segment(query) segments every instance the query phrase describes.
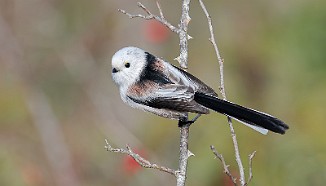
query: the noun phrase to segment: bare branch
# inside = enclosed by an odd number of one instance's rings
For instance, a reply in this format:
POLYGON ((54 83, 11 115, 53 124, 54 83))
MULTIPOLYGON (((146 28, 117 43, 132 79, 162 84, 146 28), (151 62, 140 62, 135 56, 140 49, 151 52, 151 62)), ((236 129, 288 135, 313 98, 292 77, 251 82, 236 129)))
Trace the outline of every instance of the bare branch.
POLYGON ((130 19, 138 17, 141 18, 149 20, 150 19, 154 19, 154 17, 150 15, 146 16, 141 14, 132 14, 128 13, 124 10, 120 9, 117 10, 122 13, 127 15, 130 19))
POLYGON ((138 2, 137 5, 141 8, 149 15, 153 15, 142 3, 138 2))
POLYGON ((180 28, 179 36, 180 42, 180 53, 179 57, 176 58, 178 61, 181 67, 181 68, 186 69, 188 68, 188 40, 192 37, 188 37, 187 30, 188 32, 188 25, 191 20, 190 16, 189 15, 189 8, 190 0, 182 0, 182 13, 179 26, 180 28))
POLYGON ((160 15, 162 19, 166 19, 165 18, 163 14, 163 12, 160 5, 159 1, 156 1, 157 6, 159 10, 160 15))
POLYGON ((133 151, 128 145, 126 145, 126 149, 118 148, 114 148, 109 144, 107 139, 105 139, 105 143, 106 143, 105 149, 107 149, 107 151, 124 154, 126 154, 133 158, 139 165, 145 168, 155 169, 160 171, 168 173, 172 175, 177 176, 177 171, 174 170, 167 167, 156 165, 158 164, 154 164, 145 159, 138 154, 133 151))
POLYGON ((124 10, 120 9, 118 9, 118 11, 128 16, 130 19, 138 17, 138 18, 142 18, 148 20, 149 20, 153 19, 158 21, 167 27, 173 32, 177 33, 178 34, 180 33, 180 29, 174 26, 166 20, 164 16, 163 15, 162 10, 158 2, 157 3, 158 8, 160 13, 160 16, 155 15, 150 12, 142 3, 138 2, 138 6, 144 10, 147 14, 148 15, 136 14, 132 14, 128 13, 124 10))
POLYGON ((224 76, 223 63, 224 61, 220 54, 219 50, 217 46, 217 44, 215 40, 214 34, 214 30, 212 25, 212 21, 211 17, 208 12, 202 0, 199 0, 199 2, 206 16, 207 17, 210 34, 210 38, 209 39, 213 46, 219 63, 220 69, 220 89, 223 99, 227 100, 226 99, 226 95, 224 85, 224 76))
POLYGON ((256 153, 256 151, 252 152, 248 157, 249 157, 249 177, 247 183, 244 185, 248 185, 251 181, 253 177, 252 168, 252 160, 254 157, 256 153))
POLYGON ((233 143, 235 152, 236 161, 238 165, 239 169, 240 177, 240 181, 241 185, 245 185, 245 179, 244 170, 242 162, 239 151, 239 149, 236 136, 235 131, 233 127, 233 125, 230 117, 228 117, 228 121, 231 133, 233 143))
POLYGON ((227 174, 232 181, 235 186, 236 184, 236 179, 237 178, 233 177, 228 168, 230 166, 228 165, 227 165, 222 154, 218 153, 214 146, 212 144, 210 147, 215 156, 221 161, 223 165, 224 173, 227 174))
POLYGON ((190 125, 184 125, 180 127, 180 146, 179 163, 179 167, 178 171, 176 175, 177 179, 177 186, 184 186, 186 181, 186 177, 188 158, 190 157, 189 154, 188 146, 189 130, 190 125))
POLYGON ((202 114, 198 114, 190 121, 194 123, 196 120, 197 122, 197 120, 201 115, 202 114))
MULTIPOLYGON (((179 37, 180 53, 179 57, 176 58, 180 59, 178 61, 181 67, 185 70, 188 68, 188 39, 189 39, 187 31, 188 31, 188 25, 191 19, 189 15, 189 10, 190 0, 182 0, 182 9, 179 27, 179 37)), ((188 148, 188 143, 190 124, 182 125, 180 125, 181 120, 180 122, 179 120, 180 132, 180 147, 179 166, 179 170, 178 168, 179 173, 177 176, 177 186, 185 186, 187 169, 188 159, 190 156, 188 148)), ((188 116, 186 119, 188 120, 188 116)))
MULTIPOLYGON (((211 42, 215 50, 216 55, 219 63, 220 77, 220 91, 224 100, 227 100, 224 83, 224 67, 223 65, 224 61, 220 54, 217 44, 215 40, 213 27, 211 18, 202 0, 198 0, 207 18, 209 27, 210 34, 210 38, 209 39, 211 42)), ((232 121, 230 117, 227 117, 231 133, 233 143, 234 147, 236 160, 239 168, 240 178, 241 185, 245 185, 245 177, 243 165, 240 156, 239 149, 234 128, 233 127, 232 121)))

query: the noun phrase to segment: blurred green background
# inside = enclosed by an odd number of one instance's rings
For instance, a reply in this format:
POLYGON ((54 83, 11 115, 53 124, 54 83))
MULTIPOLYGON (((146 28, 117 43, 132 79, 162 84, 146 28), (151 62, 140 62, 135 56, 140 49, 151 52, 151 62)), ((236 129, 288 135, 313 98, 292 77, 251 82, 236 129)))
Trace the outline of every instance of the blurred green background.
MULTIPOLYGON (((65 185, 69 186, 140 185, 176 185, 172 176, 157 171, 140 168, 126 156, 104 151, 106 137, 114 147, 123 147, 127 144, 151 161, 173 168, 177 168, 178 160, 179 132, 176 121, 165 119, 130 108, 121 102, 118 90, 111 80, 111 56, 122 47, 131 45, 140 47, 175 64, 174 58, 179 54, 178 37, 155 22, 138 19, 131 20, 117 11, 118 7, 132 13, 144 13, 133 0, 0 0, 0 186, 22 186, 65 185)), ((326 82, 326 0, 274 0, 249 0, 245 1, 225 0, 213 1, 205 0, 206 5, 212 17, 219 48, 225 61, 225 82, 228 100, 275 115, 290 125, 290 129, 285 136, 270 133, 266 137, 236 122, 234 123, 244 165, 248 171, 247 155, 257 150, 253 165, 254 178, 251 185, 325 185, 326 179, 326 82)), ((213 144, 224 156, 232 171, 236 174, 237 169, 228 125, 224 116, 214 113, 208 116, 203 116, 191 127, 190 140, 190 149, 196 156, 190 158, 187 185, 228 185, 220 163, 208 148, 213 144)), ((206 19, 197 0, 192 0, 190 10, 191 20, 188 32, 194 39, 189 42, 189 71, 217 90, 219 81, 218 66, 214 51, 208 40, 209 34, 206 19)), ((161 5, 167 19, 176 26, 179 22, 181 2, 172 0, 162 0, 161 5)), ((153 13, 158 13, 154 0, 142 0, 153 13)))

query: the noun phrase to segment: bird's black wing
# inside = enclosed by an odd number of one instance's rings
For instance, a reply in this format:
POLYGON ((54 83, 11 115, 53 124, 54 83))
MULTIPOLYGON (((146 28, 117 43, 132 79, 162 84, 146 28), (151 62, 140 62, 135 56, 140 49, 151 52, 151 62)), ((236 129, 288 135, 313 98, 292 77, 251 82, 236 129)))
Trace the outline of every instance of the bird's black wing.
MULTIPOLYGON (((190 112, 195 113, 208 114, 209 110, 197 103, 194 99, 194 90, 189 89, 189 87, 172 84, 165 84, 167 85, 160 86, 160 88, 155 89, 151 90, 151 92, 145 96, 135 96, 131 94, 128 94, 128 97, 133 101, 139 104, 147 105, 147 106, 159 109, 165 109, 178 112, 190 112)), ((134 86, 139 86, 135 84, 134 86)))
POLYGON ((171 111, 182 112, 190 112, 206 114, 210 111, 194 101, 194 95, 197 89, 193 82, 178 69, 158 58, 154 58, 151 54, 147 53, 147 58, 148 63, 141 75, 139 80, 133 85, 129 87, 128 93, 128 97, 133 101, 140 104, 159 109, 166 109, 171 111))

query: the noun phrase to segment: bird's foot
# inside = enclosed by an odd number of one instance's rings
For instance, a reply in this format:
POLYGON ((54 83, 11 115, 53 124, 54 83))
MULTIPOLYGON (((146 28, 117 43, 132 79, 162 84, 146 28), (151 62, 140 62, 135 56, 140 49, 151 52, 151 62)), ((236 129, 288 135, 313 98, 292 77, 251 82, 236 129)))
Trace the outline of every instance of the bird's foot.
POLYGON ((178 127, 189 126, 195 122, 196 121, 189 120, 185 121, 187 120, 179 120, 178 125, 178 127))
POLYGON ((188 127, 196 121, 201 115, 202 114, 198 114, 191 120, 186 119, 188 118, 180 118, 178 123, 178 127, 182 127, 186 125, 187 127, 188 125, 188 127))

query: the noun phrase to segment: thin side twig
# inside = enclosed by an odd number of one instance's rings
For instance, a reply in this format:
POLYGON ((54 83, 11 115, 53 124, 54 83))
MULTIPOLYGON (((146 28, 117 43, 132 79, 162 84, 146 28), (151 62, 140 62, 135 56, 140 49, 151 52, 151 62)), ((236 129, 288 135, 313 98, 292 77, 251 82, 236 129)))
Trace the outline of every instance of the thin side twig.
POLYGON ((142 157, 138 154, 133 151, 128 145, 126 145, 126 149, 118 148, 113 148, 109 143, 107 139, 105 139, 105 144, 106 142, 105 149, 108 151, 117 153, 126 154, 133 158, 139 165, 145 168, 155 169, 160 171, 168 173, 174 176, 178 175, 177 174, 177 171, 173 170, 173 169, 155 164, 150 162, 142 157))
POLYGON ((215 156, 216 157, 221 161, 223 165, 224 173, 229 176, 229 177, 232 181, 235 186, 236 184, 236 178, 234 177, 233 176, 230 172, 228 168, 230 166, 228 165, 227 165, 222 154, 218 153, 214 146, 211 145, 210 147, 215 156))
POLYGON ((248 157, 249 157, 249 177, 246 184, 244 185, 248 185, 251 181, 253 177, 252 168, 252 160, 254 157, 256 153, 256 151, 252 152, 248 157))
POLYGON ((228 117, 228 121, 231 133, 231 135, 234 147, 236 160, 237 163, 239 168, 240 177, 240 181, 241 185, 245 185, 245 179, 244 170, 241 158, 240 156, 238 144, 235 131, 233 127, 233 125, 230 117, 228 117))
POLYGON ((148 20, 149 20, 153 19, 158 21, 162 24, 169 28, 171 31, 176 33, 179 34, 180 30, 180 29, 174 26, 166 20, 164 16, 161 8, 158 2, 157 1, 157 6, 159 10, 160 14, 160 16, 155 15, 150 12, 142 3, 138 2, 137 5, 147 13, 147 15, 137 14, 131 14, 122 9, 118 9, 118 11, 128 16, 130 19, 138 17, 138 18, 142 18, 148 20))
MULTIPOLYGON (((224 100, 227 100, 224 83, 224 64, 223 66, 224 61, 220 54, 217 44, 215 40, 213 27, 211 18, 202 0, 198 0, 207 18, 209 27, 210 34, 210 38, 209 39, 211 42, 213 46, 219 63, 220 79, 220 91, 224 100)), ((236 161, 238 165, 239 169, 240 177, 240 181, 241 185, 245 185, 245 177, 244 170, 241 158, 240 157, 239 149, 236 137, 236 134, 230 117, 227 117, 230 129, 235 152, 236 161)))
POLYGON ((164 14, 163 16, 163 12, 160 5, 159 1, 156 1, 156 4, 158 8, 160 15, 161 18, 164 19, 165 19, 164 14))

